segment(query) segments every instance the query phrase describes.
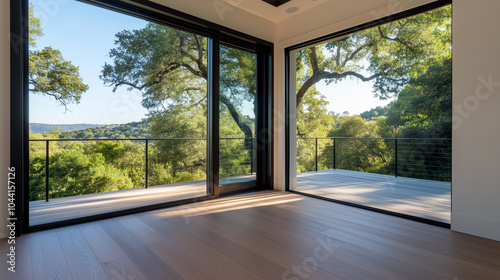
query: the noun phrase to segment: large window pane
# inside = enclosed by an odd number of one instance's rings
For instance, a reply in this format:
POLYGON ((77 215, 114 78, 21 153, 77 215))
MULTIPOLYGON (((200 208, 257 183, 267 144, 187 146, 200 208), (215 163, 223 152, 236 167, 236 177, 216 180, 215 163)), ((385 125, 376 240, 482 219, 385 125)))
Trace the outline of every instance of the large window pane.
POLYGON ((450 223, 451 177, 451 50, 451 5, 357 32, 291 52, 292 77, 290 87, 293 94, 291 98, 292 126, 290 186, 292 190, 446 223, 450 223))
POLYGON ((30 226, 202 196, 206 196, 207 64, 207 38, 76 1, 58 2, 57 13, 48 15, 42 0, 32 0, 30 11, 30 54, 29 59, 30 105, 30 226))
POLYGON ((255 137, 256 115, 256 101, 257 77, 256 54, 227 46, 220 46, 220 115, 219 177, 219 185, 226 185, 254 181, 256 177, 256 142, 255 137))

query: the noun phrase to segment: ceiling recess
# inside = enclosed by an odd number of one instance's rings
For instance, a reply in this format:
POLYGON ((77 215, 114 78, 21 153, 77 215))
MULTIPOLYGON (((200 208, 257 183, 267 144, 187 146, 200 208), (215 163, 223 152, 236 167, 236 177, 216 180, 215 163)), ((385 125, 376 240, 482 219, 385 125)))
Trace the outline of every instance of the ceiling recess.
POLYGON ((261 0, 263 1, 276 7, 277 7, 286 3, 290 1, 291 0, 261 0))

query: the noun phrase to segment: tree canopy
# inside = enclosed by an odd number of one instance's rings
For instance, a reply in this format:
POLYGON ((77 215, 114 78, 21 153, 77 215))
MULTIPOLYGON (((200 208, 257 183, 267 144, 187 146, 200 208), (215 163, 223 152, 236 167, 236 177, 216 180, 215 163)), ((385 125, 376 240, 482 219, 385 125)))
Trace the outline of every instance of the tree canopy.
MULTIPOLYGON (((136 30, 125 30, 116 34, 115 46, 109 54, 113 61, 111 64, 106 63, 102 70, 101 79, 115 90, 119 87, 124 86, 130 90, 134 89, 141 90, 143 94, 142 105, 149 110, 151 116, 160 116, 168 111, 178 111, 179 105, 183 111, 194 110, 199 114, 200 110, 206 110, 207 86, 208 73, 207 68, 207 39, 202 36, 185 32, 154 23, 147 23, 144 28, 136 30)), ((222 46, 220 50, 221 54, 221 87, 220 102, 226 107, 234 121, 246 137, 254 137, 251 127, 245 123, 241 113, 241 106, 243 101, 254 102, 256 91, 256 76, 255 69, 256 59, 249 53, 229 47, 222 46)))
POLYGON ((335 83, 347 78, 357 79, 364 82, 374 80, 375 82, 373 89, 376 96, 382 99, 396 96, 408 81, 426 71, 429 66, 440 60, 451 57, 451 7, 447 6, 383 25, 353 33, 337 40, 298 51, 297 56, 297 109, 301 104, 305 95, 312 86, 323 80, 328 84, 335 83))

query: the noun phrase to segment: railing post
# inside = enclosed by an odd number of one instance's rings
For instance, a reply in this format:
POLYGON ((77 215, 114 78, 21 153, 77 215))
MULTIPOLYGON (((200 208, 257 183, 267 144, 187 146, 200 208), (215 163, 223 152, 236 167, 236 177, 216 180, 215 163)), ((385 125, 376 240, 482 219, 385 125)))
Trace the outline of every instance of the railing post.
POLYGON ((315 141, 316 143, 316 147, 315 152, 316 150, 315 154, 316 154, 315 158, 316 164, 316 173, 318 170, 318 139, 317 137, 315 141))
POLYGON ((333 138, 333 169, 336 169, 336 138, 333 138))
POLYGON ((251 173, 253 176, 253 137, 251 140, 250 155, 251 159, 250 160, 251 173))
POLYGON ((51 141, 47 140, 46 143, 46 178, 46 202, 50 201, 49 200, 49 145, 50 147, 49 142, 51 141))
POLYGON ((145 146, 145 187, 147 190, 148 186, 148 139, 146 139, 145 146))
POLYGON ((396 137, 395 142, 395 177, 398 177, 398 140, 396 137))

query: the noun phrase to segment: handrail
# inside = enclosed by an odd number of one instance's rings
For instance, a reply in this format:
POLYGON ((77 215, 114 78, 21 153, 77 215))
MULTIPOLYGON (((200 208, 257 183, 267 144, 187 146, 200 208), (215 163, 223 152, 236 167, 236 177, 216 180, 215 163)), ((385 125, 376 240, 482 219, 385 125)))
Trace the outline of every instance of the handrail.
MULTIPOLYGON (((107 141, 105 140, 114 141, 142 141, 149 140, 147 141, 162 140, 207 140, 207 138, 54 138, 52 139, 29 139, 29 141, 42 141, 40 142, 47 141, 107 141)), ((254 137, 243 137, 241 138, 218 138, 221 140, 226 140, 237 139, 241 140, 252 139, 257 139, 254 137)))
POLYGON ((386 138, 368 137, 297 137, 297 140, 300 139, 312 140, 317 139, 367 139, 386 140, 452 140, 452 138, 386 138))
POLYGON ((252 139, 256 139, 256 137, 241 137, 239 138, 219 138, 219 140, 229 140, 234 139, 245 140, 252 139))
MULTIPOLYGON (((406 145, 421 145, 427 143, 408 143, 401 140, 419 140, 425 142, 426 140, 439 141, 451 141, 451 138, 387 138, 365 137, 362 138, 358 137, 298 137, 297 140, 315 140, 315 147, 314 151, 315 155, 314 161, 315 167, 312 169, 316 171, 316 173, 319 169, 318 160, 318 139, 327 140, 332 140, 332 142, 325 145, 333 148, 333 169, 337 169, 337 139, 345 139, 368 140, 387 140, 394 141, 394 176, 397 177, 400 175, 399 169, 399 165, 404 166, 408 166, 411 164, 405 163, 400 163, 399 155, 402 154, 402 155, 406 154, 407 149, 406 145)), ((444 155, 450 155, 450 153, 444 153, 444 155)), ((431 145, 430 143, 426 145, 431 145)))
POLYGON ((144 141, 149 140, 147 141, 162 140, 207 140, 207 138, 80 138, 82 139, 74 138, 55 138, 53 139, 29 139, 29 141, 42 141, 40 142, 47 141, 144 141))
MULTIPOLYGON (((52 139, 29 139, 30 142, 45 142, 46 146, 45 179, 45 185, 46 201, 49 202, 49 177, 50 169, 49 171, 50 161, 50 147, 49 142, 67 142, 90 141, 145 141, 145 188, 148 189, 148 175, 149 167, 148 162, 149 154, 148 149, 149 145, 149 141, 176 140, 207 140, 207 138, 79 138, 81 139, 73 138, 56 138, 52 139)), ((252 175, 254 172, 253 163, 254 165, 253 140, 250 149, 250 171, 252 175)), ((218 138, 224 140, 240 140, 257 139, 254 137, 247 137, 243 138, 218 138)))

